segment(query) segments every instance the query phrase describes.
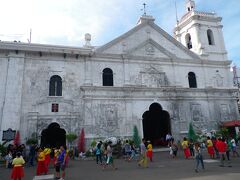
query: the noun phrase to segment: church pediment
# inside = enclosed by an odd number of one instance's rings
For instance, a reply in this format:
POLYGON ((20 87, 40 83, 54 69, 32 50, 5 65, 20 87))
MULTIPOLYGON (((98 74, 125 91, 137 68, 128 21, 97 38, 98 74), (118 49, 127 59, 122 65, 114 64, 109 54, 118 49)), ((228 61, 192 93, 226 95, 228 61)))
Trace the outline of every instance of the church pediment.
POLYGON ((159 44, 153 40, 151 39, 149 39, 142 43, 138 45, 138 46, 131 49, 126 52, 127 55, 136 56, 156 57, 163 58, 173 58, 177 57, 175 55, 171 53, 159 44))
POLYGON ((190 59, 200 59, 199 56, 192 52, 171 36, 163 30, 152 21, 148 21, 138 25, 129 31, 110 42, 96 49, 96 53, 109 54, 129 54, 135 56, 150 56, 162 58, 190 59))

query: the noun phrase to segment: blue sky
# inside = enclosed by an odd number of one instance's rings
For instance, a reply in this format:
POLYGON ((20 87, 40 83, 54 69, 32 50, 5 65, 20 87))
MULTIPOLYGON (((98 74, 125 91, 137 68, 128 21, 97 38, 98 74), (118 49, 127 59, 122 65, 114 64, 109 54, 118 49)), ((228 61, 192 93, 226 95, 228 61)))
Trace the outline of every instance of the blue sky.
MULTIPOLYGON (((30 29, 32 29, 32 42, 37 43, 63 45, 72 46, 77 46, 81 47, 84 43, 84 34, 88 33, 92 34, 92 45, 99 46, 108 42, 134 27, 138 19, 143 14, 142 10, 144 1, 147 5, 147 14, 154 16, 156 24, 172 35, 172 31, 176 22, 175 13, 175 0, 20 0, 0 0, 1 7, 0 16, 1 27, 0 28, 0 40, 4 40, 8 41, 19 40, 26 43, 29 38, 30 29)), ((196 4, 196 9, 200 11, 212 12, 216 12, 219 16, 223 17, 222 23, 225 42, 228 53, 229 60, 231 60, 240 67, 240 5, 239 0, 195 0, 196 4)), ((185 0, 176 0, 178 16, 180 18, 185 12, 185 0)))

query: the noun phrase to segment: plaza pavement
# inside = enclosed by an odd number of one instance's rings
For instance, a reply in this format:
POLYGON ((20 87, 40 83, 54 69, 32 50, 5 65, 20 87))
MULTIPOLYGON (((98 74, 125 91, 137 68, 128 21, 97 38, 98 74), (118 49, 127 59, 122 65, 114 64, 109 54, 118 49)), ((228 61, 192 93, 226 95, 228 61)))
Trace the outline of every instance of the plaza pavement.
MULTIPOLYGON (((70 161, 69 166, 66 170, 66 180, 124 180, 177 180, 175 179, 184 180, 240 180, 240 158, 232 158, 232 167, 219 167, 219 160, 214 160, 208 159, 207 155, 204 156, 205 161, 205 170, 201 170, 197 173, 194 171, 195 161, 193 158, 188 160, 184 159, 182 150, 181 152, 180 150, 178 159, 171 159, 168 152, 158 152, 154 153, 154 162, 149 163, 149 168, 138 167, 137 161, 127 162, 123 159, 116 159, 115 161, 116 167, 119 169, 115 170, 111 169, 110 167, 104 170, 100 166, 96 165, 95 161, 91 160, 78 160, 70 161)), ((23 180, 32 180, 35 174, 36 167, 25 167, 25 176, 23 180)), ((9 180, 10 176, 11 170, 0 167, 0 180, 9 180)), ((50 174, 54 174, 54 169, 50 167, 50 174)))

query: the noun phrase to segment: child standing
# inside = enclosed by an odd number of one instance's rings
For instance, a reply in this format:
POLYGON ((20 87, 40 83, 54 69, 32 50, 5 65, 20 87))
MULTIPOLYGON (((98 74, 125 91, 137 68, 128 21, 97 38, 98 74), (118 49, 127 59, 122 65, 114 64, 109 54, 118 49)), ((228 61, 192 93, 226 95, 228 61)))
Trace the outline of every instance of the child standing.
POLYGON ((13 156, 12 158, 12 153, 10 150, 6 156, 5 155, 6 164, 6 168, 11 168, 12 166, 13 156))
POLYGON ((178 149, 178 146, 175 142, 173 138, 171 144, 172 154, 173 152, 172 156, 174 159, 177 155, 178 149))
POLYGON ((170 142, 169 147, 169 154, 171 158, 175 157, 173 155, 172 144, 170 142))
POLYGON ((150 141, 146 141, 148 142, 147 149, 147 155, 151 162, 154 161, 152 159, 153 155, 153 151, 152 148, 153 150, 152 145, 150 141))
POLYGON ((24 159, 22 157, 20 152, 19 151, 16 155, 16 159, 15 157, 12 163, 13 167, 13 168, 12 172, 11 177, 13 180, 22 180, 20 179, 24 177, 24 173, 23 166, 25 163, 24 159))

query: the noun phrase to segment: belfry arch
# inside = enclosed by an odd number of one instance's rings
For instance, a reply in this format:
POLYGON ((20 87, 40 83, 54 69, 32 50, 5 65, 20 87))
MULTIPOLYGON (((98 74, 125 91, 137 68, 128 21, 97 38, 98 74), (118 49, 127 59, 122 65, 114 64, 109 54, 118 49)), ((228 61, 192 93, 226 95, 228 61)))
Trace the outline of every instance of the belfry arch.
POLYGON ((63 145, 64 147, 66 144, 66 131, 64 129, 60 128, 60 125, 58 123, 54 122, 50 124, 49 125, 49 126, 41 132, 41 146, 44 147, 48 146, 51 147, 59 147, 63 145))
POLYGON ((154 145, 164 145, 166 144, 165 139, 167 133, 171 133, 171 127, 170 116, 168 112, 162 109, 161 105, 158 103, 153 103, 149 106, 149 110, 145 111, 142 116, 143 120, 143 133, 144 137, 146 140, 150 140, 153 144, 154 145))

